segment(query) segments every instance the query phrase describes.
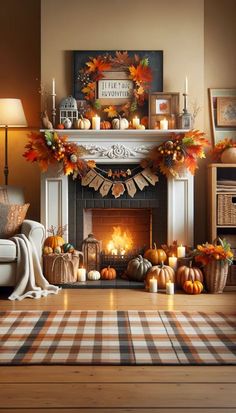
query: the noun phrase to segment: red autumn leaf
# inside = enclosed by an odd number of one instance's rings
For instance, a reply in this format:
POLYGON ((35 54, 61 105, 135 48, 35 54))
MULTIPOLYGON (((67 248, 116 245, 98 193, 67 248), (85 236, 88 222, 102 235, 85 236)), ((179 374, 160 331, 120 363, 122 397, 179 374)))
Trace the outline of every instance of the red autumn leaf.
POLYGON ((130 66, 129 69, 131 77, 134 81, 139 82, 151 82, 152 78, 152 72, 150 68, 150 67, 142 65, 140 62, 139 65, 136 67, 133 65, 130 66))

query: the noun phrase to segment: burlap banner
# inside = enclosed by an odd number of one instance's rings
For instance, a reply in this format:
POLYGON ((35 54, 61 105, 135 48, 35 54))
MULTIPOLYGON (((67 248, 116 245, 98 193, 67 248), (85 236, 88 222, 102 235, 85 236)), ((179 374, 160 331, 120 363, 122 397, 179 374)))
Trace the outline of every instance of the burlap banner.
POLYGON ((103 197, 107 196, 111 189, 112 195, 116 198, 120 197, 126 190, 128 194, 132 199, 135 195, 138 189, 142 191, 147 186, 152 185, 154 186, 159 180, 158 176, 151 171, 150 168, 145 168, 144 170, 138 173, 131 178, 130 177, 126 180, 121 181, 113 180, 104 177, 98 172, 94 169, 89 171, 83 178, 81 182, 82 186, 88 186, 94 189, 97 193, 98 190, 103 197))

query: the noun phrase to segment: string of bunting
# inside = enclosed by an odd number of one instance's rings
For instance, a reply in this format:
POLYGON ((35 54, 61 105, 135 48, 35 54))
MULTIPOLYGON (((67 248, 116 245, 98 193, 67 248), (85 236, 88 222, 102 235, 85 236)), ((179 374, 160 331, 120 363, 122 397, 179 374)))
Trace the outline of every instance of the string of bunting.
MULTIPOLYGON (((81 182, 82 186, 88 186, 98 192, 98 190, 103 197, 107 196, 111 189, 113 197, 117 198, 124 194, 126 190, 129 196, 133 198, 137 191, 137 188, 142 191, 146 187, 150 185, 154 186, 159 180, 158 176, 154 173, 147 167, 140 172, 129 178, 125 180, 119 180, 109 179, 109 175, 108 177, 103 177, 99 171, 104 172, 108 175, 106 171, 101 170, 98 168, 92 169, 82 178, 81 182)), ((129 177, 136 168, 128 173, 129 177)))

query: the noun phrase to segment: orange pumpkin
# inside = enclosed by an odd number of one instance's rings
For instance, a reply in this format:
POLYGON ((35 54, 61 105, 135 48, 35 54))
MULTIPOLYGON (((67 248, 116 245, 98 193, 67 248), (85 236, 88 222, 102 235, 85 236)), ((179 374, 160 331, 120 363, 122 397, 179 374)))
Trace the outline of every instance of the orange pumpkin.
POLYGON ((44 242, 44 247, 50 247, 54 250, 55 248, 59 246, 60 248, 64 243, 65 245, 65 241, 61 236, 57 235, 54 235, 47 237, 44 242))
POLYGON ((113 268, 109 266, 107 268, 103 268, 100 273, 101 273, 101 278, 104 279, 108 279, 106 280, 111 279, 109 280, 114 279, 116 278, 116 270, 113 268))
POLYGON ((203 290, 203 285, 200 281, 196 280, 197 281, 191 280, 186 280, 183 285, 183 290, 188 294, 200 294, 203 290))
POLYGON ((189 267, 188 267, 184 265, 180 266, 177 270, 176 275, 176 282, 178 286, 182 287, 185 281, 191 280, 196 281, 201 281, 199 282, 203 283, 203 275, 202 271, 198 268, 194 267, 193 268, 191 262, 189 267))
POLYGON ((170 267, 166 265, 161 264, 160 266, 154 266, 148 271, 145 282, 146 286, 146 289, 149 289, 149 285, 150 279, 154 277, 157 281, 158 284, 158 288, 163 289, 167 288, 166 287, 166 283, 169 281, 174 282, 175 280, 175 271, 170 267))
POLYGON ((111 129, 111 123, 108 121, 102 121, 100 124, 100 128, 104 130, 111 129))
POLYGON ((144 256, 144 258, 148 259, 153 265, 156 265, 163 262, 167 259, 167 256, 164 250, 162 249, 157 249, 157 247, 155 243, 154 244, 154 248, 151 248, 145 251, 144 256))

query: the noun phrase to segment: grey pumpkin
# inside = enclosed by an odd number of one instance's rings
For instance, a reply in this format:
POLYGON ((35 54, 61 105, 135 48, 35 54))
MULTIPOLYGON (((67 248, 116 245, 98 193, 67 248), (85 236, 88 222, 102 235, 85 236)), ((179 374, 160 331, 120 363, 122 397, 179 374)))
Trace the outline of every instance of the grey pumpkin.
POLYGON ((138 257, 134 258, 130 261, 129 262, 127 268, 127 275, 129 279, 139 281, 143 281, 148 271, 152 266, 151 262, 139 255, 138 257))

